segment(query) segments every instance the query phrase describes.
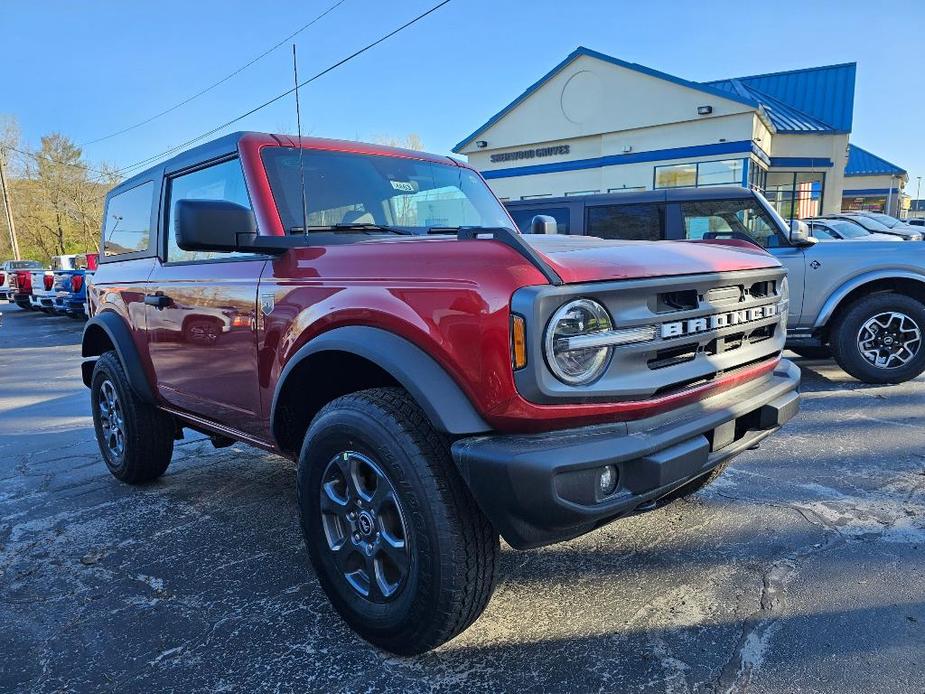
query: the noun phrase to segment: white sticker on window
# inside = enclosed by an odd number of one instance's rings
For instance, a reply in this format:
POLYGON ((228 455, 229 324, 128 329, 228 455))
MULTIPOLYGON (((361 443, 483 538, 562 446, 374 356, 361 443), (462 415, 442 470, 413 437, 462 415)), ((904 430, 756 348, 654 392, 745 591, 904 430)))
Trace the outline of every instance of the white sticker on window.
POLYGON ((390 182, 394 190, 411 193, 415 193, 416 191, 415 185, 411 182, 391 180, 390 182))

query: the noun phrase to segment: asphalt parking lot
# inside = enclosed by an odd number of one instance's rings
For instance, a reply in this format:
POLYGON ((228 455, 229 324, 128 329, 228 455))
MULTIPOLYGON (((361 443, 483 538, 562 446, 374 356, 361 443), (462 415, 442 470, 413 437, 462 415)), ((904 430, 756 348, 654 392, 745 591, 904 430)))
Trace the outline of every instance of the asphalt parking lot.
POLYGON ((925 691, 925 377, 897 387, 872 387, 854 382, 829 362, 804 360, 804 406, 799 417, 759 449, 742 455, 715 485, 685 501, 612 525, 568 543, 522 553, 504 547, 497 590, 481 621, 434 653, 406 660, 378 651, 353 635, 327 604, 309 565, 297 524, 293 466, 287 461, 241 445, 215 451, 201 436, 180 442, 168 473, 154 485, 133 489, 112 479, 99 458, 79 369, 80 323, 18 310, 3 304, 0 355, 0 691, 340 691, 901 692, 925 691))

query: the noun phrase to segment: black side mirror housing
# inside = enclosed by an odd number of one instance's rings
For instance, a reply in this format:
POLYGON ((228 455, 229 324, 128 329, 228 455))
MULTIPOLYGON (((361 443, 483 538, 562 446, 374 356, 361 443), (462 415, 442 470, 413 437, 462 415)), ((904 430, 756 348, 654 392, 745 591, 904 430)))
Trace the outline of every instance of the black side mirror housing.
POLYGON ((554 234, 558 233, 558 228, 556 220, 552 216, 546 215, 537 215, 532 218, 531 225, 531 234, 554 234))
POLYGON ((206 251, 231 252, 245 250, 241 243, 254 238, 257 232, 256 220, 252 211, 244 206, 226 200, 211 200, 183 199, 176 202, 174 221, 177 245, 182 249, 188 251, 206 251))

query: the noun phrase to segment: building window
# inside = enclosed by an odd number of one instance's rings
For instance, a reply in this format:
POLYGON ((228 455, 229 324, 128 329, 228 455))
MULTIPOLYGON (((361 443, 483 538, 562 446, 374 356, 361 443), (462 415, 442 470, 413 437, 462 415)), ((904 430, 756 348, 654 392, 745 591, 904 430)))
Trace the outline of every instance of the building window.
POLYGON ((586 214, 586 234, 605 239, 638 240, 656 241, 663 238, 662 233, 665 206, 652 204, 626 204, 624 205, 600 205, 588 206, 586 214))
POLYGON ((844 196, 842 203, 842 211, 866 211, 884 213, 887 206, 887 200, 886 196, 844 196))
POLYGON ((538 206, 528 209, 513 209, 509 211, 514 221, 522 233, 527 234, 531 233, 532 229, 532 221, 535 216, 540 215, 547 215, 552 217, 557 221, 557 234, 569 234, 570 227, 569 222, 569 210, 566 208, 549 208, 538 206))
POLYGON ((529 200, 543 198, 552 196, 552 194, 537 194, 533 195, 525 195, 521 196, 520 200, 529 200))
POLYGON ((696 186, 697 176, 697 164, 680 164, 679 165, 661 166, 655 166, 655 188, 686 187, 691 187, 696 186))
POLYGON ((596 194, 599 193, 599 190, 583 190, 581 191, 566 192, 564 196, 576 196, 596 194))
POLYGON ((741 185, 743 172, 744 160, 740 159, 709 161, 655 167, 654 188, 697 187, 719 185, 741 185))
POLYGON ((768 171, 752 160, 749 167, 749 187, 762 193, 766 190, 768 171))
POLYGON ((775 172, 767 173, 766 180, 765 196, 783 218, 790 220, 818 216, 821 212, 825 178, 825 174, 821 172, 775 172))

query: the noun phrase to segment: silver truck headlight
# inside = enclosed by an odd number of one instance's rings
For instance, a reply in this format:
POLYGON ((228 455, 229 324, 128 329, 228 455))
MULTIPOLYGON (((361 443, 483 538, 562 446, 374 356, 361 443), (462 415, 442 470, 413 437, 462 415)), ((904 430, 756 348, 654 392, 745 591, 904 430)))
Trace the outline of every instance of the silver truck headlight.
POLYGON ((789 285, 788 278, 784 277, 781 282, 780 287, 780 297, 778 305, 778 312, 780 316, 780 329, 786 331, 787 327, 789 310, 789 285))
POLYGON ((612 332, 613 324, 610 316, 605 308, 597 302, 589 299, 578 299, 565 304, 557 310, 547 325, 545 337, 545 352, 548 365, 557 378, 570 385, 578 385, 590 382, 599 376, 605 368, 612 351, 612 345, 599 343, 597 338, 612 332))

